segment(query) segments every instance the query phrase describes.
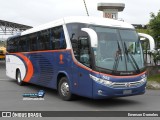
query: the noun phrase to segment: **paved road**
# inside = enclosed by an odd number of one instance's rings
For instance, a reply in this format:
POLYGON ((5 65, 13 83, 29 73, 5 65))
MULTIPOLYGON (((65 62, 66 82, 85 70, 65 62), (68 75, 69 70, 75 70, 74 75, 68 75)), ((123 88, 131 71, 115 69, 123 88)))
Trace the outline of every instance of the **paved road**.
POLYGON ((28 84, 24 86, 19 86, 17 85, 15 80, 6 77, 5 72, 5 65, 3 61, 0 61, 0 111, 29 111, 37 111, 35 110, 44 111, 95 111, 160 111, 160 90, 147 90, 147 92, 143 95, 128 97, 112 99, 102 100, 93 100, 81 97, 74 101, 69 101, 69 102, 61 100, 57 94, 56 90, 49 89, 34 85, 28 84), (36 93, 36 92, 41 89, 45 90, 46 94, 45 95, 44 100, 23 100, 22 94, 25 93, 36 93))

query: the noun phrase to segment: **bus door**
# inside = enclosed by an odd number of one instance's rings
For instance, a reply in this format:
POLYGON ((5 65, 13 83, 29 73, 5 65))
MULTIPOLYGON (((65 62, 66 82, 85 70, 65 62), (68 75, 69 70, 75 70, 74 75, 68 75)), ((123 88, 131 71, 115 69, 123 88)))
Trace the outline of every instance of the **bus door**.
MULTIPOLYGON (((78 44, 76 52, 74 48, 74 53, 75 57, 79 62, 79 63, 72 66, 73 79, 74 83, 74 88, 77 94, 82 95, 88 97, 92 97, 92 81, 89 76, 90 72, 91 64, 91 58, 89 46, 88 37, 80 37, 78 41, 78 44)), ((72 45, 73 47, 73 43, 72 41, 72 45)))

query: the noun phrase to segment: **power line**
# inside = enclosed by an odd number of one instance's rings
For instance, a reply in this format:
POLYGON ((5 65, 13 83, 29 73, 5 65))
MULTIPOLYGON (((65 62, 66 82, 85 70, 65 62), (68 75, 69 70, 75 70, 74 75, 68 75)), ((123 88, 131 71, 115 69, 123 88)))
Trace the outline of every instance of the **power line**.
POLYGON ((88 17, 89 15, 89 13, 87 7, 85 0, 83 0, 86 11, 88 17))

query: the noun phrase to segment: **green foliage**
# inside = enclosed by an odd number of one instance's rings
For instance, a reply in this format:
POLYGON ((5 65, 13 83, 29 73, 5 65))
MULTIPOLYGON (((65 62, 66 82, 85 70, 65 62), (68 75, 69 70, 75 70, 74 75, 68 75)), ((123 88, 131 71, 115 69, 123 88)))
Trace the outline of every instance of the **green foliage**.
POLYGON ((153 75, 148 77, 148 80, 151 81, 158 81, 156 82, 160 83, 160 74, 156 74, 158 75, 153 75))
POLYGON ((157 15, 153 14, 155 13, 150 13, 150 16, 151 18, 149 22, 149 29, 151 34, 154 38, 157 45, 157 48, 160 48, 160 46, 158 44, 160 41, 160 9, 157 15))
POLYGON ((137 32, 140 33, 150 34, 150 33, 149 29, 136 29, 137 32))
POLYGON ((160 52, 156 50, 157 51, 151 52, 149 53, 152 55, 154 63, 155 63, 156 66, 159 59, 160 61, 160 52))

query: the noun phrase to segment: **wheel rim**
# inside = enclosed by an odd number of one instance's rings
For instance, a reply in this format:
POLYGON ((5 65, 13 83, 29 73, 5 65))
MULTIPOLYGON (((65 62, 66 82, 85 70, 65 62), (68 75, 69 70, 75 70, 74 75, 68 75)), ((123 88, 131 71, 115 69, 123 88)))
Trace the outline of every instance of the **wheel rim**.
POLYGON ((68 96, 69 92, 69 86, 67 82, 63 82, 61 86, 61 92, 63 96, 68 96))
POLYGON ((17 79, 19 84, 21 81, 21 77, 19 73, 18 75, 18 78, 17 79))

